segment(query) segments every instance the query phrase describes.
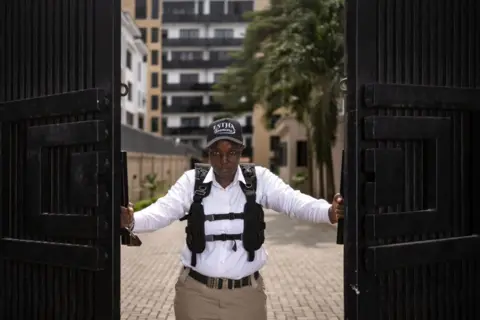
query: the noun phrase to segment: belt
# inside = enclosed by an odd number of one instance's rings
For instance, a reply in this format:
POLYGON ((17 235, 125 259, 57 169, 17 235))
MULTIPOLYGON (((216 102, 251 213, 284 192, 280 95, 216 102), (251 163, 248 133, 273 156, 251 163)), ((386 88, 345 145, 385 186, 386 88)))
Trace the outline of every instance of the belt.
MULTIPOLYGON (((188 275, 193 279, 205 285, 209 288, 216 289, 222 289, 225 285, 229 289, 236 289, 252 285, 252 275, 236 280, 232 279, 210 277, 203 275, 192 269, 191 268, 188 275)), ((254 279, 256 280, 260 277, 260 273, 258 271, 253 274, 254 279)))

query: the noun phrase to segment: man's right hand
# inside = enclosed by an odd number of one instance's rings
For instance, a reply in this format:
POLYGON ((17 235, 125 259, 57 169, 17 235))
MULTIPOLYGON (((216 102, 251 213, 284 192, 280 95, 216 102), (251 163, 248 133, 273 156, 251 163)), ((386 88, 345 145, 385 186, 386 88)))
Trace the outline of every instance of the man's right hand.
POLYGON ((121 221, 120 219, 121 228, 129 228, 132 226, 134 219, 134 211, 133 204, 131 203, 129 203, 128 208, 126 208, 122 206, 121 209, 121 221))

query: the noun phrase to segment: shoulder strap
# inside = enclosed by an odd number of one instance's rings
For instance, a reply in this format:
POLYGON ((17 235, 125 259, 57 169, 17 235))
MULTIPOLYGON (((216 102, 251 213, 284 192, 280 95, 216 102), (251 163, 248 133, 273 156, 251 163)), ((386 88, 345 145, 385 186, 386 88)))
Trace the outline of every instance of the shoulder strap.
POLYGON ((241 187, 244 193, 248 200, 252 199, 250 200, 256 201, 256 197, 257 179, 256 175, 255 164, 251 163, 241 163, 240 166, 243 175, 245 179, 245 184, 241 183, 240 184, 241 187))
POLYGON ((212 182, 206 183, 203 182, 210 169, 210 164, 195 163, 195 176, 194 195, 193 200, 197 203, 201 203, 203 199, 208 196, 211 190, 212 182))

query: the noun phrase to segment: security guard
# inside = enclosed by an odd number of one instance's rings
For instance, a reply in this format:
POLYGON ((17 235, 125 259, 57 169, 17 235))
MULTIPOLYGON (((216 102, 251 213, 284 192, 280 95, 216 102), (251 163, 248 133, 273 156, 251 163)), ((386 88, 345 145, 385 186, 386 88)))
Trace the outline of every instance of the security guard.
POLYGON ((127 226, 139 233, 155 231, 179 220, 187 220, 186 235, 186 246, 182 253, 181 261, 183 265, 175 289, 174 309, 177 320, 199 320, 214 319, 227 320, 267 320, 266 299, 263 278, 258 271, 266 264, 267 254, 263 247, 265 226, 263 207, 287 214, 292 217, 316 223, 336 223, 339 217, 343 217, 343 202, 340 195, 335 196, 332 205, 323 199, 318 200, 293 189, 274 174, 265 168, 248 164, 239 164, 244 145, 241 125, 234 119, 221 119, 214 122, 208 127, 207 140, 210 165, 197 165, 195 169, 185 172, 164 197, 145 209, 134 213, 132 208, 122 208, 122 226, 127 226))

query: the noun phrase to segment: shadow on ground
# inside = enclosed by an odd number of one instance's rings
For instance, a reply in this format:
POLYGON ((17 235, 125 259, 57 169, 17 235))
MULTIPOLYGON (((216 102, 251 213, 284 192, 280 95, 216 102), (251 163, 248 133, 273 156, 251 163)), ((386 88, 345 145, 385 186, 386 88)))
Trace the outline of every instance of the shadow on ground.
POLYGON ((315 224, 294 219, 289 218, 287 215, 281 213, 267 212, 265 213, 266 225, 266 237, 268 242, 279 245, 287 245, 296 244, 308 247, 322 247, 326 245, 331 246, 336 240, 336 228, 330 225, 324 224, 315 224))

